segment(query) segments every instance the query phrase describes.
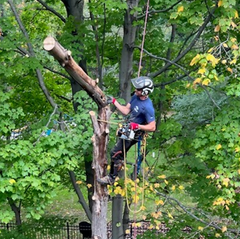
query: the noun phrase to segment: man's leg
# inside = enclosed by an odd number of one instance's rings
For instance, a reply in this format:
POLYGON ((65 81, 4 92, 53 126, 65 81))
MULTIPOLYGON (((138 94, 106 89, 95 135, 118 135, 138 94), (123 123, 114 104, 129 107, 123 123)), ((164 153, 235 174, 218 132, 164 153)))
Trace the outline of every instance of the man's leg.
POLYGON ((118 174, 121 170, 123 165, 124 165, 124 153, 127 153, 131 146, 135 144, 138 141, 132 140, 132 141, 121 139, 120 138, 114 147, 111 151, 110 155, 111 157, 111 165, 110 174, 102 178, 97 180, 100 184, 105 185, 109 184, 111 185, 114 183, 115 179, 118 175, 118 174), (125 150, 124 148, 125 145, 125 150))

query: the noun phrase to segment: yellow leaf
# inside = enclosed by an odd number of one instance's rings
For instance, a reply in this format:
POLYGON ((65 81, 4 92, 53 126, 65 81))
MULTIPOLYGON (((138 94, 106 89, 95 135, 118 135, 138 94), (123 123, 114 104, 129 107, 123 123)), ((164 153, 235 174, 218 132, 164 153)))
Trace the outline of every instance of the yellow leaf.
POLYGON ((213 174, 211 174, 205 177, 208 179, 211 178, 211 179, 215 178, 215 175, 213 174))
POLYGON ((212 66, 215 67, 215 66, 219 61, 220 60, 216 58, 211 54, 207 54, 206 59, 211 62, 212 62, 212 66))
POLYGON ((195 85, 200 83, 201 82, 201 78, 196 78, 193 83, 195 85))
POLYGON ((227 227, 225 226, 223 226, 221 230, 222 230, 223 233, 227 231, 227 227))
POLYGON ((222 236, 218 233, 216 233, 215 236, 217 238, 222 236))
POLYGON ((190 63, 190 66, 192 66, 196 64, 199 60, 200 59, 200 55, 198 53, 192 60, 190 63))
MULTIPOLYGON (((146 207, 145 206, 141 206, 140 209, 142 211, 146 210, 146 207)), ((146 217, 146 216, 145 215, 145 217, 146 217)))
POLYGON ((224 178, 222 182, 223 185, 227 187, 228 187, 228 186, 230 179, 228 178, 224 178))
POLYGON ((237 146, 235 149, 235 152, 239 152, 240 150, 239 146, 238 148, 237 146))
POLYGON ((126 234, 130 234, 130 229, 128 229, 126 230, 125 231, 126 234))
POLYGON ((223 47, 228 48, 228 45, 225 43, 223 43, 223 47))
POLYGON ((218 7, 222 6, 223 2, 224 1, 220 0, 218 3, 218 7))
POLYGON ((144 215, 142 217, 143 220, 146 220, 147 217, 144 215))
POLYGON ((235 45, 232 45, 231 49, 234 50, 238 50, 239 49, 238 45, 234 44, 235 45))
POLYGON ((177 11, 179 12, 183 12, 184 11, 184 7, 183 6, 179 6, 177 11))
POLYGON ((108 165, 107 168, 107 170, 110 170, 110 165, 108 165))
POLYGON ((231 64, 236 64, 237 59, 233 59, 230 63, 231 64))
POLYGON ((216 147, 217 151, 218 150, 222 148, 221 144, 218 144, 216 147))
MULTIPOLYGON (((176 188, 176 187, 174 184, 171 188, 173 192, 176 188)), ((239 174, 240 174, 240 173, 239 172, 239 174)))
POLYGON ((9 182, 11 184, 13 184, 17 182, 13 179, 10 179, 9 182))
POLYGON ((114 193, 117 195, 118 194, 122 195, 123 191, 121 187, 119 186, 118 186, 114 189, 114 193))
POLYGON ((173 219, 173 217, 168 211, 168 217, 172 219, 173 219))
POLYGON ((184 186, 180 185, 179 188, 181 190, 185 189, 184 188, 184 186))
POLYGON ((160 217, 162 214, 159 210, 158 212, 155 212, 151 213, 152 217, 156 219, 160 217))
POLYGON ((168 181, 166 180, 164 180, 165 184, 168 185, 168 181))
POLYGON ((206 68, 200 68, 198 71, 198 73, 203 75, 206 71, 206 68))
POLYGON ((203 231, 204 228, 200 226, 199 225, 198 230, 203 231))
POLYGON ((220 30, 220 25, 217 25, 214 30, 214 32, 219 32, 220 30))
POLYGON ((228 62, 226 60, 222 60, 222 64, 226 64, 228 62))
POLYGON ((158 205, 164 205, 164 204, 163 200, 160 200, 155 202, 157 206, 158 205))
POLYGON ((205 86, 209 85, 210 81, 211 83, 210 79, 206 78, 208 79, 204 79, 202 83, 202 85, 207 85, 205 86))
POLYGON ((90 188, 93 186, 91 184, 87 184, 87 187, 90 188))
POLYGON ((159 175, 158 178, 163 179, 167 178, 166 177, 165 175, 159 175))
POLYGON ((240 169, 238 169, 238 174, 240 174, 240 169))
POLYGON ((225 200, 221 197, 219 198, 213 202, 213 205, 225 205, 225 200))
POLYGON ((231 22, 231 26, 234 28, 238 27, 237 26, 232 20, 231 22))
POLYGON ((236 9, 234 16, 235 18, 239 18, 238 11, 236 9))
POLYGON ((233 70, 232 69, 228 67, 227 70, 228 71, 231 73, 233 73, 233 70))
POLYGON ((159 183, 155 183, 154 186, 155 188, 159 188, 160 184, 159 183))
POLYGON ((83 183, 81 182, 83 181, 80 180, 76 181, 76 184, 80 184, 79 185, 83 183))
POLYGON ((135 204, 138 203, 139 199, 139 196, 135 195, 134 196, 134 200, 133 200, 135 204))
POLYGON ((191 85, 189 82, 186 86, 186 88, 189 88, 191 85))
POLYGON ((210 54, 212 52, 214 48, 210 48, 208 51, 210 54))

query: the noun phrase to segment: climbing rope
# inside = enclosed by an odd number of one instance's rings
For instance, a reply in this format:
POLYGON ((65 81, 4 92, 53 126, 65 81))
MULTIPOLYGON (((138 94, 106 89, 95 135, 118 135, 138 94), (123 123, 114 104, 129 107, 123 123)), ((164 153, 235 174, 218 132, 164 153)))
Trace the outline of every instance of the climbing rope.
POLYGON ((146 32, 147 22, 148 16, 149 4, 149 0, 147 1, 146 12, 144 25, 143 36, 141 48, 140 57, 138 71, 138 77, 140 76, 141 66, 142 62, 143 52, 144 45, 146 32))
MULTIPOLYGON (((125 190, 126 200, 127 206, 129 211, 134 213, 134 215, 141 211, 144 205, 144 196, 145 198, 144 191, 145 177, 145 173, 143 169, 143 179, 142 184, 143 182, 142 193, 141 205, 139 209, 140 210, 136 210, 137 192, 137 178, 136 173, 134 177, 135 179, 135 191, 134 198, 135 206, 134 210, 131 210, 129 200, 127 186, 128 184, 127 179, 128 181, 127 172, 127 167, 126 169, 127 162, 125 144, 125 138, 123 141, 124 165, 124 178, 125 190)), ((143 156, 143 168, 145 167, 145 163, 146 145, 146 137, 144 137, 142 141, 145 142, 142 144, 143 150, 142 149, 143 156)), ((136 172, 137 166, 136 149, 135 151, 135 159, 136 157, 135 166, 135 174, 136 172)))
MULTIPOLYGON (((144 25, 143 36, 141 48, 139 64, 138 71, 138 77, 140 77, 141 67, 142 63, 143 51, 145 39, 147 23, 148 14, 149 6, 149 0, 147 1, 146 12, 144 25)), ((134 238, 136 238, 136 219, 135 217, 134 222, 134 238)), ((143 161, 145 165, 145 157, 146 151, 145 151, 143 155, 144 158, 143 161)), ((136 210, 134 214, 135 216, 136 217, 137 211, 136 210)), ((143 188, 144 186, 144 182, 143 183, 143 188)), ((144 171, 143 169, 143 173, 144 175, 144 171)), ((135 179, 135 183, 136 185, 136 181, 135 179)), ((145 149, 146 150, 146 146, 145 149)), ((144 176, 143 179, 144 180, 144 176)))

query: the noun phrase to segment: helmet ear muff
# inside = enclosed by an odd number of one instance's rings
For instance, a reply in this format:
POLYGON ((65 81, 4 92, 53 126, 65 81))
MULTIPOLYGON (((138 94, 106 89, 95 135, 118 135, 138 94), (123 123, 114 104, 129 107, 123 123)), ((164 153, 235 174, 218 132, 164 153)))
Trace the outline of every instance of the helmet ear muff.
POLYGON ((149 93, 150 92, 146 89, 143 89, 142 92, 142 96, 148 95, 149 93))

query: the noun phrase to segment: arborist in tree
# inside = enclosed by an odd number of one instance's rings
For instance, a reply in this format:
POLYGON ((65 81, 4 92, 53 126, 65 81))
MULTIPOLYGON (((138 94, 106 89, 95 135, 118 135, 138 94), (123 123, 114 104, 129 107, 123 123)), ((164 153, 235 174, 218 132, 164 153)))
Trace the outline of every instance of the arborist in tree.
POLYGON ((150 132, 155 131, 156 127, 155 116, 155 111, 151 99, 149 98, 149 94, 152 93, 154 88, 152 80, 148 77, 143 76, 131 79, 131 81, 135 89, 135 92, 128 104, 124 106, 117 102, 116 98, 110 97, 108 103, 114 104, 117 109, 124 115, 128 115, 129 117, 128 124, 119 131, 119 138, 116 144, 112 150, 110 154, 111 158, 111 165, 110 174, 102 178, 97 179, 98 182, 103 185, 112 185, 116 178, 124 163, 124 155, 133 145, 137 143, 145 132, 146 131, 150 132))

